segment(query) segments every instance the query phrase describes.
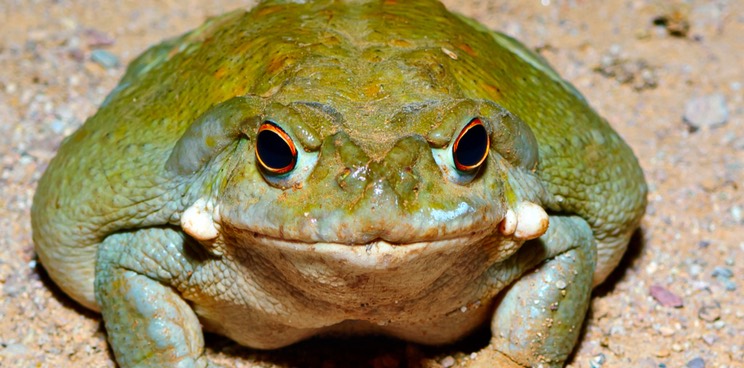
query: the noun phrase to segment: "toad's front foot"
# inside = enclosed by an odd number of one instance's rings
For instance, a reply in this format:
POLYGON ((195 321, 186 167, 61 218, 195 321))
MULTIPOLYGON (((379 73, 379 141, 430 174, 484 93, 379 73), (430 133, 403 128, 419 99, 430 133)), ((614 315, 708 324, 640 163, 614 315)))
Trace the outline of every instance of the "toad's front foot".
POLYGON ((545 260, 533 270, 529 269, 507 290, 496 308, 492 323, 492 342, 479 360, 485 362, 489 356, 496 361, 491 362, 491 367, 513 366, 532 367, 562 367, 576 344, 589 302, 596 259, 596 250, 592 232, 585 220, 577 217, 551 216, 549 230, 540 238, 525 244, 515 256, 514 261, 520 266, 529 267, 537 256, 545 260))
POLYGON ((96 296, 100 306, 108 336, 118 364, 122 367, 166 367, 195 368, 218 367, 206 359, 203 353, 204 345, 200 322, 192 308, 173 287, 168 285, 168 279, 173 277, 173 268, 180 258, 175 256, 176 252, 169 253, 164 250, 177 249, 183 246, 183 235, 174 230, 166 228, 153 228, 111 235, 104 240, 99 249, 96 280, 96 296), (164 261, 153 263, 153 254, 163 255, 164 261))

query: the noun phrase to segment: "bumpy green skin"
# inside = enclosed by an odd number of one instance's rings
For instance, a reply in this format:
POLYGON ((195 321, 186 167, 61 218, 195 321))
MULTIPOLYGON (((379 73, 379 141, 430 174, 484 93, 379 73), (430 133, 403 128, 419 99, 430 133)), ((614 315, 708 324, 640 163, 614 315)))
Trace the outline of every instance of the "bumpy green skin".
POLYGON ((276 348, 322 333, 381 333, 428 344, 450 343, 490 320, 494 335, 488 365, 561 366, 575 345, 591 291, 617 264, 645 208, 645 181, 632 151, 578 93, 537 56, 516 41, 448 11, 435 1, 392 1, 316 2, 267 1, 249 12, 237 11, 212 19, 195 31, 153 47, 135 61, 98 112, 64 143, 41 180, 34 201, 32 217, 37 254, 55 282, 79 303, 102 313, 117 360, 121 366, 206 366, 200 325, 255 348, 276 348), (298 167, 285 177, 273 177, 258 169, 254 152, 257 128, 267 119, 285 128, 300 149, 298 167), (491 137, 490 157, 475 176, 452 168, 451 142, 474 116, 482 119, 491 137), (498 230, 508 212, 530 201, 549 213, 550 228, 539 238, 531 241, 498 230), (183 213, 196 202, 204 212, 217 236, 196 236, 183 213))

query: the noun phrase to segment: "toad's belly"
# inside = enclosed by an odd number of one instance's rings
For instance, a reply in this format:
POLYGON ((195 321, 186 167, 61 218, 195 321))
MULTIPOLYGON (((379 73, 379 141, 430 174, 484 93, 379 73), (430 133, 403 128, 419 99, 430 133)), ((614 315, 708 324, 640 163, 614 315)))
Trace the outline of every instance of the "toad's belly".
POLYGON ((354 308, 349 308, 348 299, 358 299, 358 295, 351 298, 340 295, 333 301, 298 298, 281 305, 273 304, 274 300, 256 301, 263 309, 231 303, 227 304, 196 305, 195 309, 206 330, 227 336, 242 345, 263 349, 279 348, 316 335, 385 335, 423 344, 444 344, 454 342, 486 323, 491 316, 493 295, 501 289, 495 287, 484 293, 486 284, 485 279, 473 280, 473 286, 461 289, 461 293, 452 293, 449 300, 442 297, 444 293, 434 291, 415 300, 392 301, 382 305, 378 299, 370 298, 370 303, 360 303, 354 308))

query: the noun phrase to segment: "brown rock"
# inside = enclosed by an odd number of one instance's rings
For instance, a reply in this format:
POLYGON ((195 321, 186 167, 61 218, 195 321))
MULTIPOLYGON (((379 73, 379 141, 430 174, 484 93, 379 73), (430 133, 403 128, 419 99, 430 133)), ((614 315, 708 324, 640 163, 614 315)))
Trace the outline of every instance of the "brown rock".
POLYGON ((656 284, 650 287, 650 293, 653 298, 662 305, 666 307, 670 307, 679 308, 683 306, 683 302, 682 298, 660 285, 656 284))

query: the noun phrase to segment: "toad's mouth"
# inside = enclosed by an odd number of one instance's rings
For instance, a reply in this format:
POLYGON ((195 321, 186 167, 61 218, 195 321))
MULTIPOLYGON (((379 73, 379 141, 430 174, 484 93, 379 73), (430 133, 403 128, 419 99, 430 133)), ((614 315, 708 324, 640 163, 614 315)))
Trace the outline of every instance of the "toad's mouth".
POLYGON ((431 238, 413 236, 409 239, 398 238, 394 241, 384 237, 369 238, 361 237, 347 241, 304 240, 273 235, 268 233, 227 225, 222 227, 225 231, 235 237, 252 243, 257 242, 272 244, 289 249, 298 248, 306 249, 312 247, 319 249, 332 249, 337 247, 346 248, 351 248, 369 253, 371 249, 378 248, 385 249, 416 248, 430 246, 441 246, 445 244, 453 245, 458 244, 465 244, 480 240, 495 232, 493 227, 486 227, 478 229, 470 229, 466 232, 454 232, 431 238))
POLYGON ((284 255, 312 254, 315 256, 307 258, 319 258, 327 262, 331 261, 352 264, 356 267, 368 270, 377 269, 388 269, 407 264, 417 258, 436 257, 458 253, 465 252, 467 248, 477 246, 485 250, 493 247, 488 245, 499 243, 487 230, 462 236, 432 241, 423 241, 407 243, 393 243, 383 240, 376 240, 362 244, 352 244, 328 242, 307 242, 288 240, 252 233, 239 239, 237 243, 248 245, 265 254, 276 253, 284 255))
POLYGON ((256 233, 267 239, 273 239, 305 247, 313 245, 365 248, 381 244, 396 248, 411 247, 417 244, 424 244, 456 239, 460 241, 484 236, 490 232, 497 232, 498 225, 504 218, 504 212, 480 208, 471 212, 454 215, 447 218, 438 218, 435 210, 409 214, 391 213, 386 214, 381 210, 377 213, 368 213, 358 216, 340 211, 324 213, 317 215, 311 214, 290 216, 280 212, 258 213, 261 209, 247 216, 243 215, 244 211, 230 212, 223 213, 219 223, 221 234, 228 235, 232 233, 242 236, 246 233, 256 233))

